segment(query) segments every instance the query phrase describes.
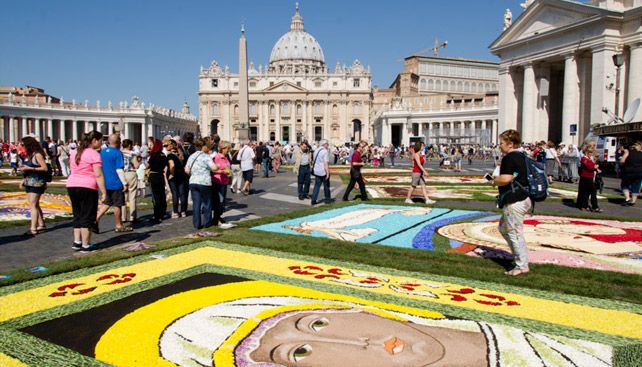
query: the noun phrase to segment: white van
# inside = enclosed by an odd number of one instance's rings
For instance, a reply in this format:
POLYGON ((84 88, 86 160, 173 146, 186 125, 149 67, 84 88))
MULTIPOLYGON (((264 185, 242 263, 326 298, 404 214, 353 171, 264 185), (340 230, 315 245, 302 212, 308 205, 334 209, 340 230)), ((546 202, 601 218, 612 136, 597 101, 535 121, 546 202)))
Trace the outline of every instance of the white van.
POLYGON ((595 146, 599 161, 604 162, 615 163, 615 156, 617 149, 617 138, 610 136, 596 136, 591 133, 589 133, 585 139, 584 143, 591 141, 595 141, 596 145, 595 146))

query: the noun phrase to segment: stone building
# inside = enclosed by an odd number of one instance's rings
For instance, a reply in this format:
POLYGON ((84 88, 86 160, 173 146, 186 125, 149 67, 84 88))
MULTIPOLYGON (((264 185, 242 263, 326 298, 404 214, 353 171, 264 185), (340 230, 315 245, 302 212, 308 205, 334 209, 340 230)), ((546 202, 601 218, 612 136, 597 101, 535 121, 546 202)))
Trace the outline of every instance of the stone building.
POLYGON ((385 89, 374 88, 372 107, 375 143, 385 145, 406 146, 415 141, 420 140, 430 144, 478 144, 489 145, 497 141, 497 94, 498 83, 497 64, 492 62, 457 58, 428 57, 414 55, 406 58, 404 68, 389 88, 385 89))
MULTIPOLYGON (((642 95, 642 0, 594 0, 583 3, 565 0, 535 0, 524 2, 525 12, 500 35, 490 46, 492 52, 501 59, 499 72, 500 86, 499 130, 513 128, 522 132, 523 140, 528 142, 549 139, 557 142, 578 143, 590 130, 592 124, 604 124, 609 117, 602 110, 606 108, 621 117, 627 105, 642 95)), ((642 121, 642 110, 635 116, 634 121, 642 121)))
POLYGON ((198 125, 197 118, 190 113, 189 106, 185 102, 181 112, 152 105, 147 106, 137 97, 132 97, 131 103, 121 101, 116 107, 110 102, 103 106, 99 101, 91 106, 86 99, 83 103, 78 103, 74 100, 66 102, 61 98, 47 95, 43 89, 29 86, 25 88, 17 87, 0 87, 0 140, 16 142, 25 136, 32 135, 41 140, 48 136, 58 140, 77 140, 81 134, 88 131, 97 130, 105 134, 121 131, 122 136, 143 144, 148 136, 159 138, 167 134, 176 135, 195 131, 198 125))
MULTIPOLYGON (((349 66, 338 64, 332 70, 326 65, 323 50, 314 37, 305 31, 303 21, 297 5, 295 14, 291 19, 290 30, 277 41, 273 48, 267 65, 255 67, 251 62, 248 68, 249 112, 249 139, 265 141, 297 142, 302 140, 317 141, 327 138, 333 145, 361 139, 372 139, 372 128, 370 122, 371 73, 357 59, 349 66)), ((235 131, 239 126, 239 74, 231 74, 228 66, 222 67, 215 61, 207 68, 201 67, 199 78, 199 99, 200 133, 204 135, 218 133, 222 139, 235 140, 235 131)))

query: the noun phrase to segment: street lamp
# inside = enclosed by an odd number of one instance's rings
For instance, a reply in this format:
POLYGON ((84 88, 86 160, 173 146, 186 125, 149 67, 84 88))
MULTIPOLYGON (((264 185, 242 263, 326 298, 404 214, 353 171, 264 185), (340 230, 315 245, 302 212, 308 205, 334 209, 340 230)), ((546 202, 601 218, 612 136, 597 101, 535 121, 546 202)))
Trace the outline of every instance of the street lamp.
POLYGON ((617 69, 616 75, 615 96, 615 106, 614 113, 616 117, 619 117, 619 106, 620 84, 620 80, 621 68, 624 63, 624 58, 625 58, 623 53, 617 53, 612 56, 613 62, 617 69))

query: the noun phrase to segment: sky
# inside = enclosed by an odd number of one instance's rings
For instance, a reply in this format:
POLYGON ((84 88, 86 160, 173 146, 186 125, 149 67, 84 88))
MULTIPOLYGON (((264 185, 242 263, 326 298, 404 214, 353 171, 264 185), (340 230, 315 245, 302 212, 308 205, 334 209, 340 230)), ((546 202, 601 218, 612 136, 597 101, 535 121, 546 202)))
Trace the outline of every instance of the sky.
MULTIPOLYGON (((0 17, 4 30, 0 50, 0 86, 39 86, 52 95, 94 104, 99 99, 104 106, 110 99, 115 105, 136 95, 144 102, 179 110, 184 100, 190 104, 193 113, 197 113, 198 73, 201 65, 208 66, 214 58, 221 66, 229 64, 231 72, 238 72, 238 41, 241 23, 244 19, 248 44, 248 59, 258 65, 268 63, 271 49, 280 37, 289 30, 290 19, 294 12, 294 0, 240 0, 236 1, 202 0, 108 0, 60 0, 4 1, 0 17)), ((499 61, 487 48, 502 32, 504 10, 510 7, 515 19, 522 13, 521 0, 385 0, 305 0, 300 2, 300 10, 307 32, 316 38, 324 52, 326 64, 332 69, 337 62, 349 65, 356 59, 371 67, 373 85, 388 87, 403 68, 403 58, 433 46, 435 38, 449 43, 439 56, 499 61)))

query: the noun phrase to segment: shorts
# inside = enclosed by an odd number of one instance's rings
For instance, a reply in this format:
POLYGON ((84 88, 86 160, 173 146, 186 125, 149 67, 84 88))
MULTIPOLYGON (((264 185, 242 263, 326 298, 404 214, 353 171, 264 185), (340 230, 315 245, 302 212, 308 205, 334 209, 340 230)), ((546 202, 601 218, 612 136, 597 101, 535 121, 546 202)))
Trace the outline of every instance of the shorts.
POLYGON ((29 186, 24 186, 25 192, 27 193, 44 194, 44 193, 46 190, 47 186, 45 185, 39 187, 29 186))
POLYGON ((103 204, 110 206, 121 207, 125 205, 125 197, 124 193, 122 189, 118 189, 120 190, 106 190, 106 199, 104 203, 103 204))
POLYGON ((98 191, 92 189, 81 187, 69 187, 67 190, 70 198, 73 214, 73 219, 72 224, 73 228, 90 228, 96 221, 98 205, 98 191))
POLYGON ((422 173, 418 172, 413 172, 412 175, 411 186, 414 187, 418 186, 421 182, 425 183, 425 179, 423 177, 422 173))
POLYGON ((18 168, 18 164, 15 162, 11 162, 10 165, 12 168, 16 168, 16 169, 18 168))
POLYGON ((247 170, 242 172, 243 179, 248 182, 252 183, 253 179, 254 170, 253 172, 252 168, 251 170, 247 170))

